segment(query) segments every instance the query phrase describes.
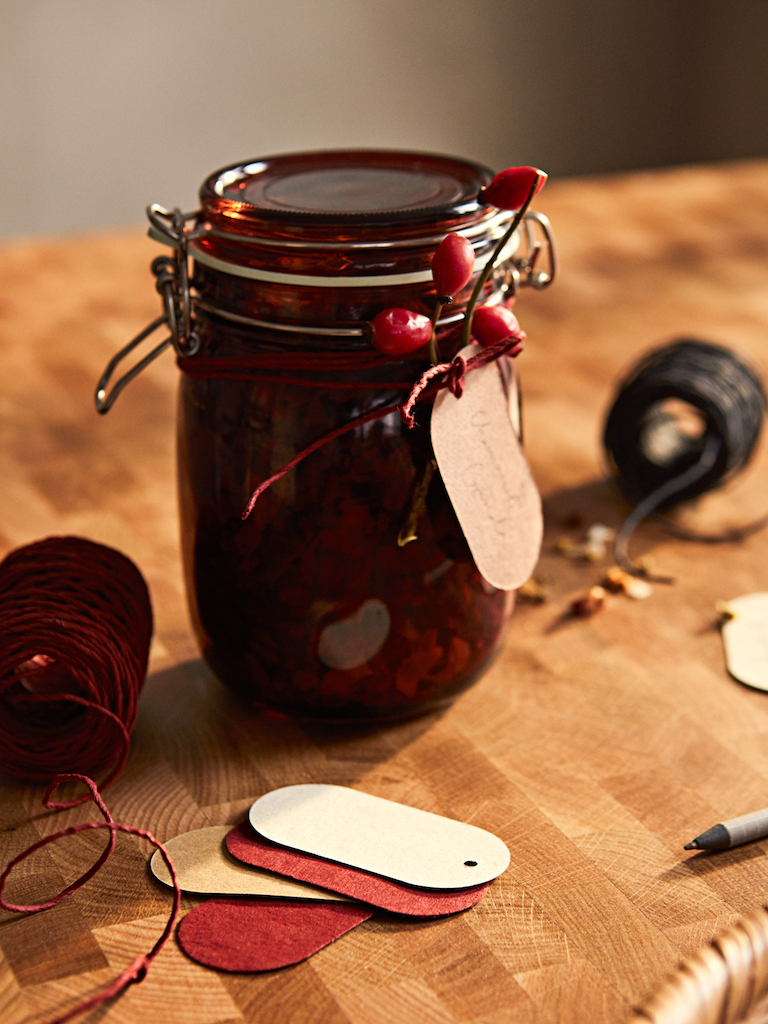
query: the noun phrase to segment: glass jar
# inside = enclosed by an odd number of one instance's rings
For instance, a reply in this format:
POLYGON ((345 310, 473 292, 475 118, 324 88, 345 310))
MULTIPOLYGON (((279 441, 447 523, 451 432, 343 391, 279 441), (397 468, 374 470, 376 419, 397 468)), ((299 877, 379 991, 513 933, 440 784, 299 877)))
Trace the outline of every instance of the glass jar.
MULTIPOLYGON (((423 154, 385 151, 297 153, 225 168, 205 180, 195 227, 187 234, 192 275, 193 346, 182 347, 178 434, 179 491, 184 568, 193 623, 206 661, 224 682, 249 702, 281 713, 324 720, 393 720, 443 706, 479 678, 500 646, 513 610, 515 593, 497 590, 480 577, 433 460, 429 436, 430 403, 419 403, 416 428, 408 430, 395 409, 323 444, 262 494, 247 520, 241 518, 253 489, 303 449, 367 413, 402 402, 428 363, 425 350, 405 359, 381 357, 370 345, 364 324, 384 308, 403 307, 431 316, 436 298, 429 265, 436 246, 449 230, 469 238, 477 254, 474 280, 442 310, 439 335, 441 357, 450 359, 459 346, 457 329, 476 277, 513 216, 477 201, 492 172, 465 161, 423 154)), ((514 236, 485 287, 484 302, 507 301, 524 265, 511 259, 521 240, 514 236)))

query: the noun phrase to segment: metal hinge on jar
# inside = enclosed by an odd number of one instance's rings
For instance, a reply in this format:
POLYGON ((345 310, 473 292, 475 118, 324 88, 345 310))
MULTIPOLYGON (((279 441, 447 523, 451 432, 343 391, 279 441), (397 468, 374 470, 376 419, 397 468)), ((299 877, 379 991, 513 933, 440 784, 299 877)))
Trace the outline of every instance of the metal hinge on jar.
POLYGON ((163 255, 153 259, 151 270, 156 279, 156 288, 163 300, 163 313, 139 333, 111 359, 97 385, 95 396, 96 409, 102 415, 109 410, 123 388, 171 344, 179 356, 192 356, 199 350, 200 340, 194 329, 188 261, 188 242, 206 231, 205 225, 187 230, 186 223, 197 218, 197 212, 183 213, 179 208, 169 211, 154 203, 146 211, 154 231, 173 247, 173 256, 163 255), (107 386, 117 367, 129 353, 164 324, 169 331, 169 336, 116 381, 108 393, 107 386))
POLYGON ((555 278, 558 270, 558 259, 550 222, 544 214, 529 210, 525 215, 523 223, 525 244, 525 250, 522 256, 517 255, 497 265, 492 272, 491 279, 494 284, 503 294, 502 300, 515 295, 519 287, 531 287, 537 290, 542 290, 550 285, 555 278), (546 269, 540 269, 542 252, 546 258, 546 269))

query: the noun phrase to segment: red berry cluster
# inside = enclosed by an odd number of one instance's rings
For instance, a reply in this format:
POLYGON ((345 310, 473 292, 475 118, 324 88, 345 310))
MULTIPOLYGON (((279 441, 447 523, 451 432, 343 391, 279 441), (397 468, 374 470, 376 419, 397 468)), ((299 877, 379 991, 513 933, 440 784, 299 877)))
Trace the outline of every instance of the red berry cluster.
MULTIPOLYGON (((441 241, 432 259, 432 274, 437 296, 436 308, 432 318, 401 308, 387 309, 375 316, 370 324, 372 343, 378 350, 389 355, 404 355, 429 344, 432 363, 438 362, 435 338, 436 323, 443 305, 449 303, 468 285, 474 273, 475 257, 471 243, 463 235, 449 234, 441 241)), ((501 171, 480 194, 480 201, 501 209, 518 211, 512 223, 495 248, 476 284, 465 313, 464 340, 468 343, 470 330, 475 340, 485 347, 519 332, 519 324, 510 310, 502 306, 482 307, 473 315, 475 304, 498 255, 522 219, 531 201, 547 181, 547 174, 533 167, 518 167, 501 171)))

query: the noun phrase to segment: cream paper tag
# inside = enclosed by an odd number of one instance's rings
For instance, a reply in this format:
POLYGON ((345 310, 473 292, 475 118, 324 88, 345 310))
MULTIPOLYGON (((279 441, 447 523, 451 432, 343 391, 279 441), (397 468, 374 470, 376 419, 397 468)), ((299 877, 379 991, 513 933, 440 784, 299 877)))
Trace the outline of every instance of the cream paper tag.
POLYGON ((477 827, 344 787, 319 784, 303 784, 274 790, 254 802, 249 813, 250 824, 261 836, 283 846, 421 888, 450 890, 466 888, 487 882, 501 874, 509 865, 510 855, 504 843, 494 835, 477 827))
POLYGON ((757 592, 729 600, 722 605, 722 610, 733 617, 724 622, 721 628, 728 671, 739 681, 752 687, 768 691, 768 592, 757 592))
MULTIPOLYGON (((244 864, 234 859, 226 850, 224 841, 232 825, 202 828, 179 836, 164 843, 174 864, 180 888, 185 892, 194 894, 260 896, 308 900, 349 902, 347 897, 244 864)), ((159 881, 168 886, 172 885, 171 876, 160 852, 156 851, 150 862, 151 871, 159 881)))
MULTIPOLYGON (((500 368, 495 362, 464 375, 464 394, 459 400, 447 390, 440 391, 435 399, 431 423, 431 439, 439 469, 463 532, 480 573, 491 585, 504 590, 514 590, 530 578, 538 560, 543 532, 541 501, 510 417, 510 396, 505 391, 500 368)), ((463 348, 461 353, 467 359, 481 351, 478 345, 463 348)))

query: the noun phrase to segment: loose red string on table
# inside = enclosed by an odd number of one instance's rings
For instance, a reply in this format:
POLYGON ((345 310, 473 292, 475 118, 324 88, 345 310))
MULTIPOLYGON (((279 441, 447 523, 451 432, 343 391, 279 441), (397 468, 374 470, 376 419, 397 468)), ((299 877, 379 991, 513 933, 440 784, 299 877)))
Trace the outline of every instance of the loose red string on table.
POLYGON ((120 832, 146 839, 159 850, 171 876, 174 892, 171 914, 161 935, 148 953, 139 955, 109 986, 64 1013, 50 1020, 47 1024, 63 1024, 78 1015, 94 1008, 114 997, 130 985, 143 981, 152 962, 157 956, 171 935, 179 913, 181 894, 174 864, 165 846, 148 831, 115 821, 105 804, 93 779, 78 773, 61 773, 52 780, 43 799, 43 805, 50 809, 72 808, 91 798, 105 819, 73 825, 43 838, 12 859, 0 876, 0 907, 11 912, 34 913, 56 906, 84 884, 101 868, 115 848, 116 834, 120 832), (56 896, 40 904, 19 905, 9 902, 2 896, 7 880, 14 867, 38 850, 61 838, 86 830, 109 830, 109 841, 104 851, 92 867, 56 896), (51 794, 64 782, 82 782, 89 790, 87 796, 67 801, 54 801, 51 794))
MULTIPOLYGON (((495 342, 468 359, 458 353, 450 363, 439 363, 426 370, 412 387, 407 402, 387 405, 355 418, 338 428, 324 435, 296 455, 278 471, 260 484, 254 491, 241 517, 244 521, 248 518, 261 494, 312 453, 337 438, 367 423, 399 411, 403 422, 411 429, 415 426, 415 421, 412 410, 416 403, 434 395, 440 390, 448 389, 459 399, 463 393, 466 373, 485 366, 505 355, 514 358, 522 351, 521 341, 527 337, 522 330, 508 337, 495 342), (437 379, 442 374, 442 380, 437 379)), ((379 387, 387 387, 379 383, 379 387)))
POLYGON ((102 785, 108 786, 125 765, 139 694, 145 678, 152 630, 152 611, 146 584, 135 564, 114 549, 78 537, 54 537, 14 550, 0 565, 0 771, 10 776, 41 782, 60 772, 108 773, 102 785))

